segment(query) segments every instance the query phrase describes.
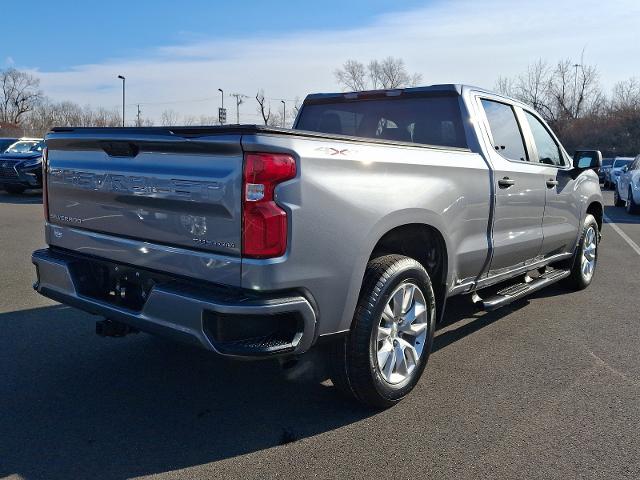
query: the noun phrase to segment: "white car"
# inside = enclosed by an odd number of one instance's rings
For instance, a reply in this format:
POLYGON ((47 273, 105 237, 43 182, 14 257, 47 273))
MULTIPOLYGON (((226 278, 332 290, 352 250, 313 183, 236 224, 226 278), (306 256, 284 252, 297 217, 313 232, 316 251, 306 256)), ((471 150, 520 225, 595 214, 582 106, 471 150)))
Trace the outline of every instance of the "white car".
POLYGON ((605 182, 607 184, 615 191, 618 179, 624 167, 629 165, 635 159, 632 157, 616 157, 610 170, 606 173, 605 182))
POLYGON ((625 206, 628 213, 635 214, 640 213, 640 155, 638 155, 630 164, 622 168, 621 172, 617 180, 614 191, 614 201, 616 206, 625 206))

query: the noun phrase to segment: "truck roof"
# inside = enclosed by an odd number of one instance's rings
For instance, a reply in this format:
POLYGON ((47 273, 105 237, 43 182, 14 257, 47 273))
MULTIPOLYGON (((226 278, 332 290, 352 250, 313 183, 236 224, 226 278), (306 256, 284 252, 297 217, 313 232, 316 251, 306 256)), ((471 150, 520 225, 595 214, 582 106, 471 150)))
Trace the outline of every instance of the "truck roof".
POLYGON ((307 95, 304 101, 305 104, 321 103, 328 102, 339 99, 344 100, 353 100, 365 98, 377 98, 386 97, 420 95, 427 94, 462 95, 463 91, 471 89, 493 95, 499 96, 513 103, 522 105, 521 101, 500 93, 492 91, 488 89, 467 84, 436 84, 426 86, 390 89, 382 89, 362 91, 339 92, 325 93, 315 93, 307 95))
POLYGON ((315 93, 307 95, 305 99, 305 103, 310 102, 314 102, 339 98, 357 98, 363 96, 371 97, 382 96, 394 96, 402 94, 442 93, 461 94, 463 86, 458 84, 437 84, 435 85, 416 87, 389 89, 382 89, 363 91, 342 92, 322 93, 315 93))

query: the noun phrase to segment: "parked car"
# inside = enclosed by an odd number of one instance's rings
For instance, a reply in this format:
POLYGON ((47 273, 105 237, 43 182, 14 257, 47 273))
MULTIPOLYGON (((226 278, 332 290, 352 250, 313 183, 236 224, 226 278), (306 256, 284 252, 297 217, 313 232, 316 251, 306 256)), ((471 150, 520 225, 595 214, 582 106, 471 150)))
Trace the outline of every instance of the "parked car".
POLYGON ((5 150, 14 143, 20 139, 16 138, 9 138, 3 137, 1 138, 0 139, 0 154, 4 153, 5 150))
POLYGON ((598 174, 600 182, 604 184, 606 183, 606 174, 611 168, 613 164, 614 158, 603 158, 602 163, 602 167, 599 169, 598 174))
POLYGON ((616 184, 619 176, 622 170, 625 166, 630 164, 634 159, 633 157, 616 157, 611 168, 606 172, 605 183, 605 188, 610 188, 615 189, 616 184))
POLYGON ((389 407, 413 390, 426 365, 434 338, 436 320, 444 318, 445 304, 457 295, 469 295, 482 309, 493 310, 561 280, 574 290, 588 287, 596 269, 604 205, 596 172, 602 161, 599 151, 577 152, 573 161, 541 117, 526 104, 484 90, 460 85, 437 85, 423 88, 308 95, 292 129, 245 125, 206 127, 104 128, 60 128, 46 136, 45 171, 45 229, 48 248, 32 253, 37 275, 36 290, 45 296, 107 318, 97 323, 97 333, 114 337, 141 330, 185 341, 229 357, 297 359, 315 346, 325 349, 334 385, 369 406, 389 407))
POLYGON ((620 176, 619 175, 614 194, 614 199, 615 205, 619 207, 624 206, 629 214, 635 214, 640 213, 640 155, 638 155, 630 164, 622 168, 620 176))
POLYGON ((0 156, 0 187, 13 194, 19 194, 30 188, 42 188, 42 155, 45 144, 43 139, 21 139, 9 146, 0 156))

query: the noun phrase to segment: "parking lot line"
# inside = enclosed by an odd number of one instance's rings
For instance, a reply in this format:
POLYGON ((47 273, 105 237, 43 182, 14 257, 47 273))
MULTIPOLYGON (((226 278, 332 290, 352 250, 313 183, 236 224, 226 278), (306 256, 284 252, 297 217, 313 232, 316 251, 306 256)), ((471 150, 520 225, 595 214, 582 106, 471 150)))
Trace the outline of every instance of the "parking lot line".
POLYGON ((640 248, 628 235, 609 218, 605 214, 603 217, 606 223, 610 225, 629 245, 639 256, 640 254, 640 248))

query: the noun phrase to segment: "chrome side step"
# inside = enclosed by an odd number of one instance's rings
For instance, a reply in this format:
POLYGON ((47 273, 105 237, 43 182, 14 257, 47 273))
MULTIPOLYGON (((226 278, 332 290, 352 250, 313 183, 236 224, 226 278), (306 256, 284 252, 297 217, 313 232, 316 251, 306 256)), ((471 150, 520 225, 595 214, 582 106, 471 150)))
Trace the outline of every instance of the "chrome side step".
POLYGON ((524 282, 511 285, 497 292, 494 296, 482 300, 482 304, 483 308, 488 311, 492 311, 511 303, 545 287, 557 282, 569 276, 570 270, 552 269, 549 268, 542 274, 538 277, 533 279, 529 278, 524 282))

